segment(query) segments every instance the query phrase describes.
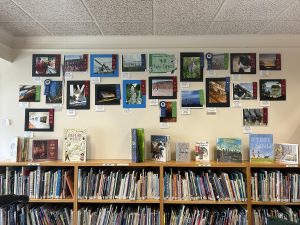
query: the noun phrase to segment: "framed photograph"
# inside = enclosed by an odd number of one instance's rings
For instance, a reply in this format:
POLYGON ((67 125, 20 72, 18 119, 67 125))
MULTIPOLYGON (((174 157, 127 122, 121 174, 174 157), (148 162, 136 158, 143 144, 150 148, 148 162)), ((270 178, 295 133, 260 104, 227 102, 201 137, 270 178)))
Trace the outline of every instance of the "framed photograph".
POLYGON ((25 131, 53 131, 54 129, 54 109, 31 109, 27 108, 26 110, 25 108, 25 131))
POLYGON ((259 54, 259 69, 262 70, 281 70, 281 54, 259 54))
POLYGON ((123 108, 146 108, 146 81, 144 80, 123 80, 123 108))
POLYGON ((64 66, 65 72, 83 72, 87 71, 88 65, 88 54, 80 54, 78 55, 65 55, 64 58, 64 66))
POLYGON ((95 87, 95 105, 120 105, 121 97, 121 93, 120 84, 96 84, 95 87))
POLYGON ((160 104, 160 122, 176 122, 177 120, 177 102, 167 101, 161 101, 160 104))
POLYGON ((243 112, 243 126, 267 126, 268 122, 268 108, 244 108, 242 112, 243 112))
POLYGON ((77 110, 84 109, 90 109, 90 81, 88 80, 84 80, 86 81, 67 81, 67 109, 79 109, 77 110))
POLYGON ((174 73, 177 68, 176 63, 176 58, 174 54, 149 54, 149 72, 152 73, 168 73, 166 72, 174 73))
POLYGON ((19 88, 19 102, 40 102, 41 88, 41 86, 39 85, 20 85, 19 88))
POLYGON ((230 107, 230 77, 227 77, 223 78, 206 78, 206 106, 209 107, 230 107))
POLYGON ((228 69, 229 59, 229 54, 227 53, 214 54, 212 53, 206 53, 207 69, 208 70, 226 70, 228 69))
POLYGON ((202 82, 203 80, 204 57, 204 53, 200 52, 198 53, 180 53, 180 81, 195 82, 202 82))
POLYGON ((93 54, 91 55, 90 56, 90 76, 93 77, 118 77, 119 73, 118 64, 118 55, 116 54, 93 54))
POLYGON ((260 100, 263 101, 285 101, 286 99, 286 80, 284 79, 261 79, 259 80, 260 92, 260 100))
POLYGON ((233 100, 256 100, 257 98, 257 82, 251 82, 247 83, 233 83, 233 100))
POLYGON ((62 96, 63 91, 62 86, 62 81, 53 81, 49 79, 46 79, 44 82, 45 87, 44 94, 46 98, 46 104, 62 104, 63 102, 63 94, 62 96))
POLYGON ((145 72, 146 70, 146 54, 125 54, 127 55, 122 55, 122 72, 145 72))
POLYGON ((32 145, 32 161, 52 161, 57 160, 58 150, 58 140, 56 139, 52 139, 54 140, 33 140, 32 145))
POLYGON ((181 108, 203 108, 205 103, 204 98, 204 90, 202 89, 198 90, 182 90, 181 93, 181 108))
POLYGON ((231 74, 256 74, 256 53, 231 53, 230 60, 231 58, 231 74))
POLYGON ((46 77, 58 77, 60 76, 61 56, 62 55, 56 54, 33 54, 32 59, 32 76, 35 77, 43 76, 46 77))
POLYGON ((149 99, 177 99, 177 77, 175 76, 159 76, 155 77, 149 77, 149 99))

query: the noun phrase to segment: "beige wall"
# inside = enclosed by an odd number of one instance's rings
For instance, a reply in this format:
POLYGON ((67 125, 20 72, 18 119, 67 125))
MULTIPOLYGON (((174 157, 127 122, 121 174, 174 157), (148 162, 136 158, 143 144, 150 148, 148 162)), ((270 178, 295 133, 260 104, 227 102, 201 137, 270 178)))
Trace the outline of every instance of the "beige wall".
MULTIPOLYGON (((58 138, 60 147, 62 147, 63 128, 86 128, 88 132, 88 159, 130 158, 130 128, 144 127, 147 145, 147 152, 149 152, 149 139, 151 134, 171 134, 173 156, 174 160, 174 142, 179 141, 189 142, 192 148, 197 140, 209 140, 212 155, 217 137, 237 137, 242 138, 244 158, 248 158, 248 135, 243 133, 241 108, 217 108, 217 115, 206 115, 206 109, 192 109, 191 115, 181 116, 178 107, 178 123, 170 123, 170 129, 159 129, 159 106, 150 106, 147 98, 147 109, 133 109, 128 113, 124 112, 121 106, 105 106, 105 112, 95 112, 94 99, 94 85, 91 85, 91 110, 78 110, 76 116, 67 116, 65 105, 61 111, 55 111, 55 125, 54 132, 34 132, 34 138, 58 138)), ((266 48, 262 48, 264 42, 258 42, 259 48, 244 46, 240 43, 236 47, 233 42, 225 48, 223 42, 218 49, 199 42, 190 43, 188 47, 181 47, 187 44, 182 40, 183 45, 178 45, 178 41, 174 42, 173 48, 171 36, 168 40, 168 48, 161 48, 161 43, 157 42, 157 49, 153 48, 155 41, 151 43, 151 48, 132 49, 121 43, 118 49, 102 49, 59 50, 55 49, 49 50, 16 50, 14 63, 0 63, 0 98, 1 102, 0 111, 0 118, 9 118, 12 122, 11 126, 7 127, 0 125, 0 154, 2 160, 12 136, 24 136, 24 109, 19 107, 18 98, 18 85, 23 84, 33 84, 31 73, 31 62, 33 53, 112 53, 137 52, 149 53, 153 52, 174 53, 179 56, 179 52, 189 51, 220 52, 253 52, 260 53, 277 52, 282 54, 282 72, 271 72, 270 78, 287 78, 287 101, 281 102, 272 102, 269 111, 269 125, 265 127, 253 127, 254 133, 274 133, 274 142, 283 142, 300 143, 300 115, 299 92, 300 83, 299 66, 300 47, 298 42, 295 48, 285 45, 282 39, 282 45, 270 46, 266 38, 265 43, 266 48)), ((240 80, 234 81, 258 81, 261 76, 257 75, 242 75, 240 80)), ((260 101, 243 101, 243 107, 260 107, 260 101)), ((44 95, 39 103, 31 103, 31 108, 46 108, 44 95)), ((101 83, 121 83, 122 78, 103 78, 101 83)), ((149 73, 130 74, 132 79, 148 79, 149 73)), ((89 72, 85 73, 74 73, 74 79, 89 79, 89 72)), ((191 88, 203 88, 205 83, 191 83, 191 88)), ((230 71, 220 71, 218 76, 228 76, 230 71)), ((255 39, 251 39, 251 46, 255 46, 255 39)), ((180 102, 180 89, 177 102, 180 102)), ((225 37, 224 41, 231 41, 225 37)), ((176 74, 179 76, 179 69, 176 74)))

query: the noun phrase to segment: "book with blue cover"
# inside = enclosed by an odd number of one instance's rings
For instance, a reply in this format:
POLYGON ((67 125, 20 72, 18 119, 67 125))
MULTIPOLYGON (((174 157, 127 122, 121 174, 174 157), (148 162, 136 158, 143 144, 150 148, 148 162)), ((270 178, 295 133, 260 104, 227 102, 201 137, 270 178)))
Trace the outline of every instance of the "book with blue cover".
POLYGON ((241 139, 237 138, 217 138, 217 161, 220 162, 242 162, 242 146, 241 139))
POLYGON ((250 160, 250 162, 262 162, 264 163, 269 162, 273 162, 274 160, 273 140, 273 134, 250 134, 249 137, 250 160))
POLYGON ((135 128, 131 129, 131 145, 132 161, 135 162, 144 162, 145 158, 145 146, 144 129, 142 128, 135 128))

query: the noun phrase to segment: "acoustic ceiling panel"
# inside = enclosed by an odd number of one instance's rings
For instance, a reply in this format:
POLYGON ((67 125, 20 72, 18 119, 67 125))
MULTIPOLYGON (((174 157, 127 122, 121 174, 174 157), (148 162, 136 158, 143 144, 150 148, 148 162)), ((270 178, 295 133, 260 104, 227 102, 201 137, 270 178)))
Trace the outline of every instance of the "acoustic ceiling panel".
POLYGON ((109 23, 101 22, 99 25, 104 35, 152 35, 153 33, 152 22, 113 22, 109 23))
POLYGON ((33 22, 0 22, 0 28, 4 29, 5 30, 14 36, 20 37, 25 36, 49 36, 50 34, 37 23, 33 22))
POLYGON ((54 35, 57 36, 69 36, 76 35, 80 36, 95 35, 99 35, 101 34, 98 28, 94 22, 54 22, 56 23, 48 22, 41 22, 42 25, 50 32, 54 35))
POLYGON ((155 34, 158 35, 201 35, 206 34, 207 31, 211 23, 212 22, 200 21, 173 21, 171 22, 157 22, 156 25, 155 34))
POLYGON ((18 22, 23 21, 21 22, 28 21, 33 21, 33 19, 29 16, 22 10, 12 2, 10 1, 2 1, 4 0, 0 1, 0 22, 18 22))

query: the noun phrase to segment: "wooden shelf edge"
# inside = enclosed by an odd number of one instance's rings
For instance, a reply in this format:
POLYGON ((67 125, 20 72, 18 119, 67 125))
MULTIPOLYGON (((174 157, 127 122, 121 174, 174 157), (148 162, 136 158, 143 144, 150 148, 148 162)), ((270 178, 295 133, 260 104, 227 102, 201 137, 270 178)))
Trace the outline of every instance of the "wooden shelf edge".
POLYGON ((75 199, 29 199, 29 202, 32 203, 75 203, 75 199))
POLYGON ((201 200, 196 200, 192 201, 186 200, 164 200, 163 204, 205 204, 205 205, 209 204, 216 205, 247 205, 247 201, 219 201, 201 200))
POLYGON ((254 205, 278 205, 278 206, 283 205, 283 206, 285 205, 289 206, 289 205, 293 206, 292 205, 300 206, 300 202, 280 202, 264 201, 251 201, 251 204, 254 205))
POLYGON ((155 199, 137 200, 119 199, 110 199, 106 200, 98 199, 78 199, 78 203, 111 203, 116 203, 133 204, 159 204, 160 202, 160 201, 155 199))

